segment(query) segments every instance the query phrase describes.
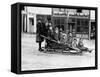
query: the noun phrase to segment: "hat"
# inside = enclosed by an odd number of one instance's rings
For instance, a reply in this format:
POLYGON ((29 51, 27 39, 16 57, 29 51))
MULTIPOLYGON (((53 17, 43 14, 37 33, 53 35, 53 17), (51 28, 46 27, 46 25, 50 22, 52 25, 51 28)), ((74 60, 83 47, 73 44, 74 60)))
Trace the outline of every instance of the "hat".
POLYGON ((77 39, 75 38, 73 39, 77 41, 77 39))

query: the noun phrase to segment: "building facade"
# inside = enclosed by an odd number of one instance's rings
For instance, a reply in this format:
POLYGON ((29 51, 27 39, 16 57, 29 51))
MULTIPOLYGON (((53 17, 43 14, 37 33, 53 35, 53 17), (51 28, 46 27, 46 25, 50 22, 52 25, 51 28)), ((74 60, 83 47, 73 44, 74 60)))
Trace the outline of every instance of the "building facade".
POLYGON ((51 15, 52 11, 51 13, 51 8, 47 8, 37 7, 24 7, 24 10, 22 10, 22 32, 32 33, 36 33, 36 29, 37 19, 40 17, 42 17, 43 21, 46 21, 47 17, 51 16, 52 14, 51 15))
POLYGON ((55 8, 51 8, 35 7, 24 7, 24 10, 22 10, 22 32, 32 33, 36 33, 36 28, 37 20, 40 16, 41 17, 43 22, 47 21, 49 18, 52 22, 54 27, 57 26, 61 28, 62 28, 62 29, 65 33, 72 32, 74 36, 78 37, 89 38, 90 38, 91 30, 91 23, 92 21, 90 20, 94 20, 95 22, 95 15, 96 14, 92 13, 93 15, 91 18, 91 12, 94 12, 90 10, 75 9, 71 9, 55 8))

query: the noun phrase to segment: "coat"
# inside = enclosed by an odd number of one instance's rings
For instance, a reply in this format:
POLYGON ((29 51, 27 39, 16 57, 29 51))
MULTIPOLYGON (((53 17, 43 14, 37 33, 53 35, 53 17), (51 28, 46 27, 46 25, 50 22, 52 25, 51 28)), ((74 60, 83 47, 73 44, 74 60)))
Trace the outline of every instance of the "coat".
POLYGON ((57 33, 55 29, 54 33, 54 37, 56 41, 59 41, 60 36, 59 35, 59 28, 57 33))
POLYGON ((67 43, 71 48, 73 40, 73 37, 70 36, 68 37, 67 38, 67 43))
POLYGON ((43 36, 42 38, 41 35, 45 35, 46 31, 45 33, 45 24, 43 23, 38 22, 36 28, 37 26, 36 35, 36 42, 43 42, 44 40, 43 36))

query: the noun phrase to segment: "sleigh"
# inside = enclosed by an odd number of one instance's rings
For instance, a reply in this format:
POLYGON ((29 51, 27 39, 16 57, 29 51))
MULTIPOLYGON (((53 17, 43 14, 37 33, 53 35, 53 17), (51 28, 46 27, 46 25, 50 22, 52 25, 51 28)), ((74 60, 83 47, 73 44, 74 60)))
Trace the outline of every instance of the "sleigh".
POLYGON ((67 44, 61 43, 55 40, 50 38, 51 37, 46 37, 42 35, 40 35, 51 42, 47 45, 49 46, 41 47, 45 50, 42 52, 49 53, 56 53, 69 54, 82 54, 81 50, 80 52, 79 52, 75 50, 70 46, 66 43, 67 44))

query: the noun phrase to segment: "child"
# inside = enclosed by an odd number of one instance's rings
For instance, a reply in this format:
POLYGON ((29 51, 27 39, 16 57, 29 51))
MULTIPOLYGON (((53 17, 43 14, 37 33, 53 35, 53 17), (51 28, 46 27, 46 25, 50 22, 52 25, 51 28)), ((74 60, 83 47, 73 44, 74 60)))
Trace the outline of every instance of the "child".
POLYGON ((69 32, 67 36, 67 43, 69 46, 70 48, 72 45, 73 37, 71 32, 69 32))
POLYGON ((59 33, 60 39, 60 43, 64 44, 65 45, 67 41, 67 34, 63 33, 65 32, 60 31, 60 35, 59 33))
POLYGON ((52 26, 53 25, 49 23, 47 34, 47 38, 49 39, 46 39, 46 41, 47 45, 45 47, 47 48, 50 44, 51 43, 53 42, 49 40, 54 38, 53 30, 52 26))
POLYGON ((85 48, 83 42, 82 38, 80 38, 78 44, 78 48, 82 51, 86 51, 91 52, 93 50, 89 50, 86 46, 85 48))
POLYGON ((60 42, 59 39, 59 28, 56 26, 54 30, 54 39, 59 43, 60 42))
POLYGON ((77 43, 77 39, 74 39, 72 42, 72 49, 77 50, 75 51, 80 52, 80 48, 79 50, 77 43))

